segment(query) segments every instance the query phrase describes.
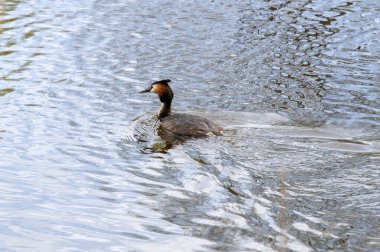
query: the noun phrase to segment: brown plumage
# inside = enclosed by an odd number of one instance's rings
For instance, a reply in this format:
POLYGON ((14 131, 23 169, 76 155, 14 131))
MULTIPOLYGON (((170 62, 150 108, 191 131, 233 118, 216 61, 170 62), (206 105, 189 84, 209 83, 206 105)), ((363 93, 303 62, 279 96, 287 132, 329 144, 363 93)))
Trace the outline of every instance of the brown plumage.
POLYGON ((223 129, 211 121, 205 118, 193 115, 187 114, 175 114, 170 116, 162 118, 161 121, 161 126, 166 130, 175 135, 182 136, 202 137, 211 136, 218 136, 223 135, 223 129))
POLYGON ((181 137, 203 137, 218 136, 223 135, 223 131, 222 127, 207 119, 202 117, 188 114, 171 114, 171 103, 174 95, 168 83, 171 80, 162 80, 154 82, 146 89, 140 92, 141 93, 150 92, 157 93, 160 99, 161 103, 161 108, 158 114, 158 117, 160 121, 160 128, 166 131, 165 133, 181 137))

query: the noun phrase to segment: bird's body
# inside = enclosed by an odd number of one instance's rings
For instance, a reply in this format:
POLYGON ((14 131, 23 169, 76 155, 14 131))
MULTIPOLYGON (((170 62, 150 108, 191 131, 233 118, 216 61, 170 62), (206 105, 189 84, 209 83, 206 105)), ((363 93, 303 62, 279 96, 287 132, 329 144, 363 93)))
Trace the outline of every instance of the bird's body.
POLYGON ((223 129, 219 126, 212 122, 212 121, 202 117, 189 114, 175 114, 162 118, 160 126, 169 132, 175 135, 182 136, 198 137, 217 136, 223 135, 223 129))
POLYGON ((158 117, 160 121, 160 128, 165 131, 165 133, 173 136, 184 137, 203 137, 218 136, 223 135, 223 130, 220 126, 208 119, 199 116, 188 114, 181 114, 183 113, 173 114, 171 112, 171 103, 174 95, 168 83, 171 80, 160 80, 152 83, 150 87, 149 87, 139 93, 150 92, 156 93, 159 97, 162 104, 159 112, 158 117))

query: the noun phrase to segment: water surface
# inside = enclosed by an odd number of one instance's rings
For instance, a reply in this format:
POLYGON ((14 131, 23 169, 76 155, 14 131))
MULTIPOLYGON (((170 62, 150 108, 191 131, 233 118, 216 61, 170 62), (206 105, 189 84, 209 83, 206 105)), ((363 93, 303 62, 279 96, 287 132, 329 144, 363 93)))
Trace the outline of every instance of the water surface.
POLYGON ((2 0, 0 4, 0 142, 0 251, 197 251, 378 251, 380 247, 380 168, 380 67, 379 20, 380 4, 376 1, 284 1, 158 1, 72 1, 16 1, 2 0), (154 133, 152 115, 160 106, 155 96, 136 94, 150 82, 162 78, 171 78, 175 94, 174 109, 207 116, 225 127, 225 137, 189 141, 180 145, 168 146, 154 133))

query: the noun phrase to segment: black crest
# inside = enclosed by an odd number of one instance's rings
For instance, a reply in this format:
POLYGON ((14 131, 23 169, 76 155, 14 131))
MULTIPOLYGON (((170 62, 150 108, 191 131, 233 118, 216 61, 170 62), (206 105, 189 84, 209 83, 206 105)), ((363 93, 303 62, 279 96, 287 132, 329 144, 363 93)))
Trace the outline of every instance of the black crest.
POLYGON ((164 79, 162 80, 153 82, 152 84, 159 84, 157 83, 167 84, 172 81, 169 79, 164 79))

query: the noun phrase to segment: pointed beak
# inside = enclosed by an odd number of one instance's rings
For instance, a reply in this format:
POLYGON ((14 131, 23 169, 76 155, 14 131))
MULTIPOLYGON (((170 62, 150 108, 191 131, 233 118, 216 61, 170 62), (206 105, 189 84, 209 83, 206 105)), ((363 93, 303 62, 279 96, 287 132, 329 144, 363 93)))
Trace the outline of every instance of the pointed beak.
POLYGON ((144 90, 143 90, 138 93, 143 93, 150 92, 151 88, 151 86, 150 86, 144 90))

